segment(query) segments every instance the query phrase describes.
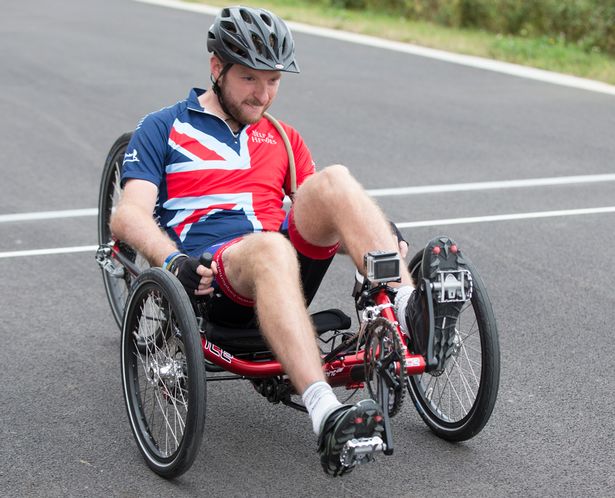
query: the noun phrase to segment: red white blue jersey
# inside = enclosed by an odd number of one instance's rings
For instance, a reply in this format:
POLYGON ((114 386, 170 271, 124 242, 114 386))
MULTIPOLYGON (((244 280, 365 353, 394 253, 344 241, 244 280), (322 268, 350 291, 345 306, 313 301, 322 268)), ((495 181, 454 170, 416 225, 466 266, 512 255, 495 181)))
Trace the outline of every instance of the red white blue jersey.
MULTIPOLYGON (((222 119, 209 113, 202 108, 197 98, 205 90, 193 89, 186 100, 148 115, 139 123, 127 148, 123 164, 122 183, 129 179, 142 179, 154 183, 159 190, 156 214, 160 224, 177 244, 179 249, 191 255, 196 255, 215 244, 257 231, 277 231, 286 215, 283 206, 284 195, 290 193, 289 159, 281 137, 272 124, 264 118, 257 123, 245 126, 236 137, 222 119)), ((298 186, 314 171, 314 164, 309 150, 296 130, 282 122, 294 153, 298 186)))

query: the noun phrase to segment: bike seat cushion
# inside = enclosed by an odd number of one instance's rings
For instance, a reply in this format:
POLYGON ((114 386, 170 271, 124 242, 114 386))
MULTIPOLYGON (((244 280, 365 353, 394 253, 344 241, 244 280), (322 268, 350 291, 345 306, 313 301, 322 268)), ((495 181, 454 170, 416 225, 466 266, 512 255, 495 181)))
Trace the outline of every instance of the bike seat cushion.
MULTIPOLYGON (((206 322, 205 327, 205 335, 210 342, 233 354, 244 353, 264 352, 270 350, 267 345, 258 328, 232 328, 223 326, 210 322, 206 322)), ((349 329, 351 325, 351 318, 339 309, 329 309, 314 313, 310 316, 318 335, 334 330, 345 330, 349 329)))

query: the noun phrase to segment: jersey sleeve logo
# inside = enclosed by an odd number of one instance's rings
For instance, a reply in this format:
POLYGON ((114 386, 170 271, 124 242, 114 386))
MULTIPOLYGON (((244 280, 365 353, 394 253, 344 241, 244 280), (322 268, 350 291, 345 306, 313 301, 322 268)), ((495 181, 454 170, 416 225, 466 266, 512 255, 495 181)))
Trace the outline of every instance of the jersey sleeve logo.
POLYGON ((138 153, 136 149, 132 149, 134 150, 130 153, 125 153, 124 156, 124 163, 129 163, 140 162, 138 156, 137 158, 138 153))

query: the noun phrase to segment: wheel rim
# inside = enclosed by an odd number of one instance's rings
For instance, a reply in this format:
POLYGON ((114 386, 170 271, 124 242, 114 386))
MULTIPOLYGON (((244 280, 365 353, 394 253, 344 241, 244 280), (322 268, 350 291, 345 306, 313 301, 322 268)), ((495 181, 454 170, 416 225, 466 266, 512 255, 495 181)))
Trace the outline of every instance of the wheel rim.
POLYGON ((140 295, 138 303, 139 309, 138 317, 126 332, 131 337, 127 342, 127 361, 126 382, 132 386, 128 395, 132 421, 140 426, 139 442, 148 453, 155 455, 157 463, 172 460, 179 450, 182 443, 187 421, 189 380, 184 346, 174 313, 160 292, 155 289, 149 289, 140 295))
POLYGON ((461 309, 455 329, 455 349, 443 370, 414 376, 408 379, 419 403, 442 423, 454 426, 462 424, 471 414, 476 404, 480 389, 483 364, 483 349, 478 321, 471 302, 467 302, 461 309))

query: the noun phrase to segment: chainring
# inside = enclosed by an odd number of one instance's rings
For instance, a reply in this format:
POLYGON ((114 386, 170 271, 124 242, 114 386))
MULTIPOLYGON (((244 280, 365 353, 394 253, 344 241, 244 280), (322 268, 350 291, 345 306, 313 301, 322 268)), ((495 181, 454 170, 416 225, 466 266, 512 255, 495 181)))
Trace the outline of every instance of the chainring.
POLYGON ((395 327, 390 321, 382 317, 378 317, 367 324, 365 334, 366 340, 364 361, 365 379, 370 396, 382 406, 383 404, 382 379, 388 391, 388 415, 392 417, 398 413, 402 405, 405 393, 406 374, 405 363, 405 353, 395 327))

